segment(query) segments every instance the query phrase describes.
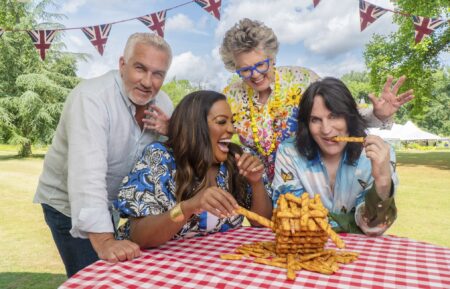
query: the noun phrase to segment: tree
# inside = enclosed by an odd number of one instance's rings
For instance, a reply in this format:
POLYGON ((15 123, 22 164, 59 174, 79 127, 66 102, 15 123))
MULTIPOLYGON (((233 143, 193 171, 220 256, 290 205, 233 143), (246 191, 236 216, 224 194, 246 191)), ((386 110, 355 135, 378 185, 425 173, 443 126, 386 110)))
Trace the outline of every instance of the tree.
POLYGON ((354 97, 355 101, 359 102, 360 100, 364 100, 365 104, 371 102, 367 96, 371 91, 370 80, 367 72, 358 72, 352 71, 349 73, 347 73, 340 78, 344 82, 351 92, 353 97, 354 97))
POLYGON ((432 75, 433 90, 427 106, 428 107, 427 112, 418 124, 422 127, 434 133, 446 136, 450 136, 450 67, 448 67, 444 70, 439 70, 432 75))
MULTIPOLYGON (((409 118, 421 123, 431 108, 427 105, 431 100, 433 94, 432 89, 433 73, 442 67, 438 60, 441 53, 449 51, 450 35, 450 26, 447 24, 436 30, 431 36, 426 38, 416 45, 414 42, 414 28, 411 18, 396 14, 393 19, 399 26, 398 31, 386 36, 375 35, 367 46, 364 54, 366 65, 369 69, 370 82, 372 87, 372 91, 380 91, 387 76, 391 75, 398 77, 405 74, 408 78, 402 90, 403 91, 413 88, 416 98, 410 103, 402 107, 397 114, 398 118, 403 120, 409 118)), ((434 0, 426 1, 404 0, 399 0, 395 2, 399 9, 408 14, 426 17, 441 17, 448 12, 448 0, 434 0)))
MULTIPOLYGON (((38 54, 26 32, 5 33, 0 40, 0 71, 5 72, 0 74, 0 141, 12 144, 19 145, 19 156, 31 156, 31 144, 49 144, 51 140, 59 119, 63 104, 68 93, 79 81, 76 75, 76 60, 74 56, 66 53, 59 52, 57 48, 63 45, 57 41, 52 46, 52 52, 48 53, 45 61, 41 61, 38 54)), ((0 4, 0 27, 7 29, 25 29, 50 27, 57 28, 62 26, 48 21, 52 19, 60 19, 60 15, 46 12, 45 7, 53 4, 51 0, 41 1, 35 6, 14 1, 8 1, 2 0, 0 4), (41 24, 36 24, 36 19, 43 20, 41 24)))
POLYGON ((177 105, 181 100, 184 96, 190 93, 199 89, 191 85, 191 83, 187 80, 177 80, 174 77, 171 81, 163 85, 161 89, 167 93, 171 99, 174 105, 177 105))

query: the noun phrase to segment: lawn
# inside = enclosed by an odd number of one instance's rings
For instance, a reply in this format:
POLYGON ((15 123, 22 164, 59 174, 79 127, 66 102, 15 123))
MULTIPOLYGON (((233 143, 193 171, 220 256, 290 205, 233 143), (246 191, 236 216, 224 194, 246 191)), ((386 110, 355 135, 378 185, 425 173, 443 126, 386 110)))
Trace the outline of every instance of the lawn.
MULTIPOLYGON (((21 288, 57 288, 65 279, 64 270, 49 231, 44 221, 40 206, 32 203, 34 192, 42 166, 44 151, 34 151, 39 154, 34 158, 20 159, 14 157, 15 150, 8 146, 0 145, 0 221, 0 246, 1 250, 0 269, 0 288, 6 289, 21 288)), ((399 152, 397 168, 400 180, 400 187, 397 193, 396 201, 399 215, 397 220, 387 233, 440 245, 450 248, 450 199, 448 195, 450 184, 450 152, 438 151, 431 152, 399 152)))

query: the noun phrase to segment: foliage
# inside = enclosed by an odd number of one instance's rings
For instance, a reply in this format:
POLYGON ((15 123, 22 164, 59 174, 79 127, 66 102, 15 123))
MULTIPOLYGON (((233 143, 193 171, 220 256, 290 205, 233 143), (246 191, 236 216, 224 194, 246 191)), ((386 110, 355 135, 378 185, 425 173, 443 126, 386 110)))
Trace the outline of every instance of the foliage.
POLYGON ((177 80, 174 77, 171 81, 163 85, 161 89, 168 94, 172 101, 174 105, 174 106, 178 104, 184 96, 194 91, 198 90, 198 88, 191 85, 191 83, 187 80, 177 80))
MULTIPOLYGON (((64 45, 55 38, 51 51, 47 54, 45 62, 41 60, 27 33, 11 33, 5 32, 0 40, 0 71, 5 71, 0 76, 0 141, 20 146, 19 155, 26 156, 31 155, 31 144, 46 144, 50 143, 55 129, 57 125, 65 99, 69 92, 79 81, 76 75, 76 60, 74 56, 56 50, 64 45)), ((50 22, 54 19, 61 19, 62 15, 45 12, 46 7, 54 4, 52 0, 42 0, 34 6, 14 1, 0 1, 0 27, 7 29, 24 29, 48 27, 59 28, 60 24, 50 22), (43 21, 37 25, 37 20, 43 21)))
MULTIPOLYGON (((432 88, 433 72, 440 68, 439 57, 441 53, 449 51, 450 35, 450 28, 448 24, 445 24, 438 29, 429 37, 424 38, 419 44, 415 45, 414 40, 414 28, 411 18, 396 14, 393 19, 399 26, 398 31, 386 36, 375 35, 371 41, 367 46, 364 54, 366 65, 369 69, 370 83, 374 91, 380 91, 385 80, 388 75, 392 75, 396 77, 403 75, 409 77, 401 91, 413 88, 416 97, 413 101, 402 108, 398 113, 398 117, 403 120, 408 118, 420 123, 422 123, 424 117, 430 108, 428 104, 432 96, 432 88)), ((443 15, 448 14, 448 0, 433 0, 427 1, 405 0, 398 0, 395 3, 400 10, 412 15, 416 15, 426 17, 443 18, 443 15)))
POLYGON ((370 81, 367 72, 356 72, 352 71, 346 74, 341 77, 341 80, 344 82, 351 92, 356 102, 360 102, 362 99, 366 103, 371 102, 367 96, 371 91, 370 81))
POLYGON ((432 75, 431 80, 432 85, 431 98, 426 102, 427 109, 422 119, 417 123, 422 127, 432 132, 446 136, 450 136, 450 67, 448 67, 444 70, 439 70, 432 75))
MULTIPOLYGON (((443 69, 439 69, 431 73, 431 79, 429 83, 430 95, 424 103, 425 107, 419 120, 414 121, 422 128, 433 133, 445 136, 450 136, 450 67, 446 67, 443 69)), ((351 72, 342 76, 341 79, 348 87, 357 102, 361 99, 364 99, 366 104, 370 103, 367 97, 368 93, 372 91, 369 78, 367 72, 351 72)), ((395 122, 400 123, 404 123, 408 120, 413 118, 408 114, 406 109, 402 108, 395 116, 395 122)))

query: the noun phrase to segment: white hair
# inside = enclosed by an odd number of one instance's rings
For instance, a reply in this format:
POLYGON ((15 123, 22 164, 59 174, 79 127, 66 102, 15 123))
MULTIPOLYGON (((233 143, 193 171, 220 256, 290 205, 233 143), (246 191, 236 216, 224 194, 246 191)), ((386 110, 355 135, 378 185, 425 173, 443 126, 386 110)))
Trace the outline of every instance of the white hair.
POLYGON ((168 43, 161 37, 154 33, 133 33, 128 39, 124 51, 123 56, 126 62, 130 59, 134 51, 135 45, 140 44, 149 45, 163 51, 167 54, 169 62, 169 67, 172 60, 172 52, 170 47, 168 43))

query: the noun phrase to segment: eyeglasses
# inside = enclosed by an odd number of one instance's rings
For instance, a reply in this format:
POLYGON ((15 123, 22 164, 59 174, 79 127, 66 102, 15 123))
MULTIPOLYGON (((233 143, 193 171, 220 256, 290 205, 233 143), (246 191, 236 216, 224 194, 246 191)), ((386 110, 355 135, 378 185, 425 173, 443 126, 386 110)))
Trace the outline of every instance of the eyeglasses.
POLYGON ((251 78, 255 70, 259 73, 263 74, 267 72, 269 68, 270 64, 270 58, 265 59, 265 60, 258 62, 252 66, 243 67, 236 70, 236 73, 242 78, 246 80, 251 78))

